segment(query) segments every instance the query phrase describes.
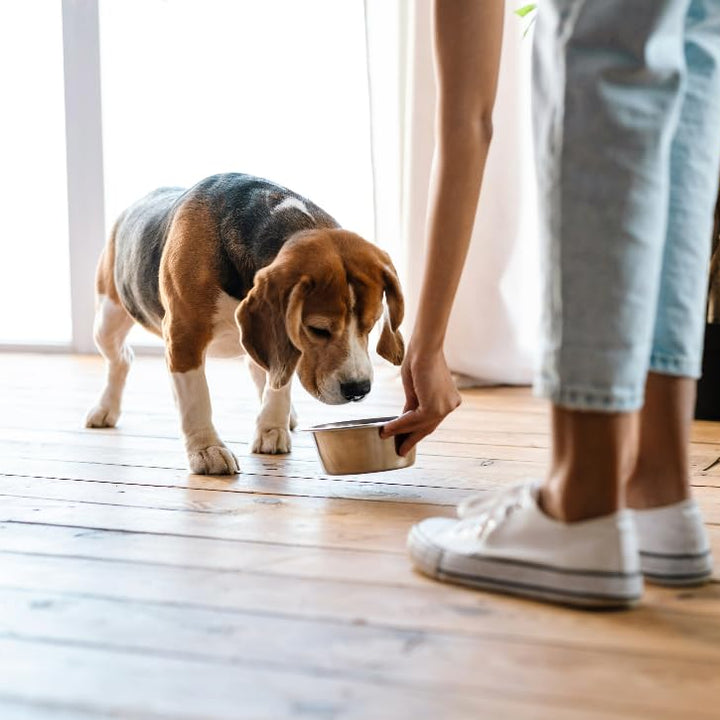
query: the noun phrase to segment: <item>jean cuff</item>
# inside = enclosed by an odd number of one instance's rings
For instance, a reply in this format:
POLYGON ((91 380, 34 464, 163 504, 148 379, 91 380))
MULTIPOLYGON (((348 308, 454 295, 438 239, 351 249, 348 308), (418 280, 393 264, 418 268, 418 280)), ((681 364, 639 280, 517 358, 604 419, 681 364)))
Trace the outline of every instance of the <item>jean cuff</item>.
POLYGON ((698 379, 701 375, 702 360, 700 357, 696 358, 681 357, 655 352, 653 352, 650 359, 649 369, 655 373, 698 379))
POLYGON ((613 413, 618 412, 633 412, 638 410, 642 407, 644 400, 644 390, 600 390, 593 388, 572 387, 556 385, 541 377, 537 379, 534 385, 534 394, 547 399, 553 403, 568 409, 585 411, 613 413))

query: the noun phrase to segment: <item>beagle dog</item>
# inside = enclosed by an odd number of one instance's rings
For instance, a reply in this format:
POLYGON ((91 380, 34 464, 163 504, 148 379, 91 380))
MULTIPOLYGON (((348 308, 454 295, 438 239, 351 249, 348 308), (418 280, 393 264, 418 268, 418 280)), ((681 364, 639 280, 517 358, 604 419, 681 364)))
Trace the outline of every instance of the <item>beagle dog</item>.
POLYGON ((243 174, 221 174, 205 179, 190 189, 160 188, 127 209, 116 222, 99 262, 96 281, 95 341, 107 364, 107 382, 99 401, 87 414, 86 427, 114 427, 120 414, 122 393, 133 355, 125 339, 135 321, 164 339, 166 359, 180 416, 190 471, 201 474, 233 474, 239 471, 238 461, 219 437, 212 423, 210 398, 204 370, 206 355, 223 357, 248 356, 249 369, 262 401, 251 451, 262 453, 289 453, 291 446, 290 432, 297 423, 291 403, 291 380, 295 371, 305 389, 324 403, 337 404, 360 400, 370 391, 373 371, 368 352, 368 333, 384 313, 384 322, 376 351, 395 365, 401 364, 405 348, 398 329, 405 309, 397 275, 388 254, 355 234, 342 229, 330 215, 304 197, 266 180, 243 174))

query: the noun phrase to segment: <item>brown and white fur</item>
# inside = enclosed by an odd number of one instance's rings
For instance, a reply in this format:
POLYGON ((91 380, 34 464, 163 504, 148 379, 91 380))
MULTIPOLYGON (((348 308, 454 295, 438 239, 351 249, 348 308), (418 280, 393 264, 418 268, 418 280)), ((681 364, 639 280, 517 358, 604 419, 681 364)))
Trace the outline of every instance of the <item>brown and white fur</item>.
POLYGON ((361 399, 370 389, 373 368, 368 354, 368 333, 383 314, 383 295, 386 300, 383 329, 376 350, 395 365, 403 360, 403 341, 398 329, 403 317, 403 298, 390 256, 353 233, 343 230, 329 215, 308 200, 278 185, 247 175, 229 174, 208 177, 189 190, 162 187, 123 212, 113 229, 98 266, 95 341, 107 362, 107 383, 97 405, 88 412, 87 427, 114 427, 120 415, 123 389, 133 356, 125 338, 135 321, 163 338, 191 472, 205 474, 231 474, 239 471, 237 460, 219 437, 212 423, 211 403, 204 368, 206 356, 233 357, 247 354, 249 369, 262 401, 251 451, 282 454, 291 451, 290 431, 296 423, 291 402, 291 378, 296 372, 304 388, 324 403, 336 404, 361 399))

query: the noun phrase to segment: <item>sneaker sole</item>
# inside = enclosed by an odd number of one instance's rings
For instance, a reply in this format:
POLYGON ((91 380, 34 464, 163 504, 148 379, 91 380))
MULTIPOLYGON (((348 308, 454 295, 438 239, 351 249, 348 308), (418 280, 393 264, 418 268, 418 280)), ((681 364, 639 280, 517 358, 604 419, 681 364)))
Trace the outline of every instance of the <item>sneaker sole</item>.
POLYGON ((518 561, 511 561, 462 555, 444 551, 415 526, 408 537, 408 548, 415 567, 424 574, 439 580, 480 589, 584 608, 626 608, 634 606, 640 599, 643 587, 642 573, 617 573, 572 571, 518 561))
POLYGON ((708 550, 702 553, 686 554, 667 554, 644 551, 640 552, 642 570, 647 580, 655 584, 676 587, 688 587, 700 585, 709 581, 712 575, 713 565, 711 552, 708 550))

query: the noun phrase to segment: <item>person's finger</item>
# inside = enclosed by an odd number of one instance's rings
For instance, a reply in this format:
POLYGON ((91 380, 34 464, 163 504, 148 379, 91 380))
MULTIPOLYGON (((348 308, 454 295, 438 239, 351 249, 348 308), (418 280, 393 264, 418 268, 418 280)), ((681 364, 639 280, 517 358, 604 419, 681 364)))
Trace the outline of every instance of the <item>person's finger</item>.
POLYGON ((402 415, 412 411, 416 411, 419 406, 416 396, 407 398, 403 408, 402 415))
POLYGON ((412 432, 417 426, 417 410, 404 411, 401 416, 385 424, 381 429, 381 437, 386 438, 399 434, 412 432))
POLYGON ((404 438, 397 451, 400 456, 405 457, 417 443, 430 434, 436 429, 439 423, 424 428, 413 433, 404 438))
POLYGON ((386 438, 394 435, 412 433, 431 423, 435 422, 435 420, 427 417, 421 410, 410 410, 399 417, 383 426, 381 430, 381 437, 386 438))

